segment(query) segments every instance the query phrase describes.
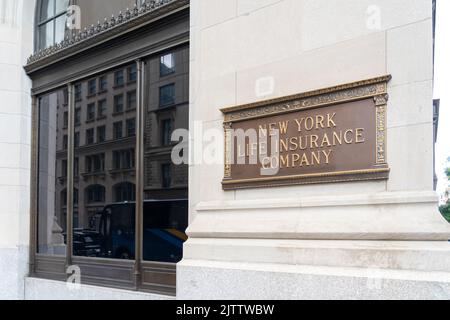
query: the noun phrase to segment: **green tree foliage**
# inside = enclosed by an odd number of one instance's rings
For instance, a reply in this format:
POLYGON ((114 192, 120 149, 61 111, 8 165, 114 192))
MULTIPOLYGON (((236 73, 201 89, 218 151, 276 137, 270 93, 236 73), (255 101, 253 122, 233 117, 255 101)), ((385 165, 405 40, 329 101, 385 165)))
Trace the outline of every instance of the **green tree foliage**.
POLYGON ((440 207, 440 211, 441 213, 448 222, 450 222, 450 203, 445 204, 447 205, 443 205, 440 207))
MULTIPOLYGON (((444 217, 446 220, 450 222, 450 200, 448 200, 446 204, 439 207, 441 213, 444 217)), ((450 167, 446 169, 445 172, 450 182, 450 167)), ((450 161, 450 156, 448 160, 450 161)), ((448 197, 449 195, 447 194, 446 196, 448 197)))

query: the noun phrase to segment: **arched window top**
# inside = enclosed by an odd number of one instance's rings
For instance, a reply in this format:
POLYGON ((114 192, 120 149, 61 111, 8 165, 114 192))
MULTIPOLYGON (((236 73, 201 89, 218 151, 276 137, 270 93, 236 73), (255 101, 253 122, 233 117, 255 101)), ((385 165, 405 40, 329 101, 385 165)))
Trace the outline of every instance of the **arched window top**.
POLYGON ((66 28, 66 12, 70 2, 70 0, 38 0, 37 10, 36 46, 38 50, 46 48, 54 44, 64 40, 66 28))
POLYGON ((69 0, 40 0, 38 9, 39 11, 39 22, 44 22, 48 20, 62 15, 66 13, 67 8, 69 5, 69 0))

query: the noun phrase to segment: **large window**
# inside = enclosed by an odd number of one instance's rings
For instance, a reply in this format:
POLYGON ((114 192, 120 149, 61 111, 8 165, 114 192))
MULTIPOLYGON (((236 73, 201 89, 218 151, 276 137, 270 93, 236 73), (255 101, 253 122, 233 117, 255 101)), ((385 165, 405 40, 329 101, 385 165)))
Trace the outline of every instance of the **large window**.
POLYGON ((164 263, 176 263, 182 259, 182 246, 187 237, 185 233, 188 223, 187 216, 188 206, 188 165, 175 166, 172 161, 172 149, 166 147, 172 144, 171 137, 173 131, 179 129, 189 129, 188 91, 180 92, 179 100, 175 106, 175 87, 182 88, 188 72, 188 57, 186 49, 180 49, 168 55, 153 57, 147 65, 146 75, 154 94, 150 94, 148 103, 149 107, 144 115, 145 121, 144 139, 145 143, 145 171, 143 233, 143 257, 145 261, 156 261, 164 263), (170 77, 170 85, 165 75, 173 73, 170 77), (170 108, 160 108, 169 105, 174 105, 170 108))
POLYGON ((37 19, 38 23, 37 30, 37 49, 44 49, 62 41, 65 37, 66 27, 66 11, 69 4, 69 0, 40 0, 38 3, 38 14, 37 19))
MULTIPOLYGON (((74 189, 80 190, 79 196, 85 198, 80 200, 77 209, 77 232, 79 239, 88 236, 94 241, 89 243, 89 248, 98 248, 94 251, 79 246, 74 252, 74 256, 104 259, 112 259, 133 260, 135 256, 135 204, 130 202, 135 201, 136 189, 135 153, 136 147, 136 140, 134 135, 124 139, 121 126, 126 124, 126 131, 130 130, 128 119, 136 119, 136 108, 125 112, 125 103, 124 98, 128 93, 137 91, 137 82, 123 82, 123 70, 133 69, 128 65, 119 70, 113 70, 81 82, 82 94, 87 99, 76 102, 76 107, 87 110, 86 121, 80 124, 81 132, 86 132, 86 145, 80 148, 75 149, 74 156, 80 159, 80 172, 74 175, 74 189), (107 78, 115 79, 114 85, 108 86, 107 78), (95 94, 99 81, 102 94, 95 94)), ((136 126, 133 122, 133 133, 136 126)))
MULTIPOLYGON (((188 164, 175 165, 171 157, 171 133, 177 129, 188 129, 189 112, 188 103, 188 90, 183 90, 179 103, 169 108, 160 108, 159 88, 165 85, 160 75, 160 64, 161 56, 155 55, 141 62, 141 67, 137 69, 134 62, 81 79, 59 90, 38 97, 38 133, 37 204, 38 213, 36 222, 37 255, 35 273, 50 278, 65 279, 64 269, 67 263, 81 267, 82 282, 126 288, 132 287, 162 293, 174 293, 175 264, 182 259, 183 245, 187 238, 185 233, 188 223, 188 164), (69 89, 69 99, 64 97, 64 89, 69 89), (133 276, 141 272, 141 278, 133 276), (146 77, 141 77, 140 69, 146 77)), ((184 63, 171 77, 170 82, 181 88, 188 87, 184 82, 188 79, 188 47, 174 52, 177 63, 184 63)))

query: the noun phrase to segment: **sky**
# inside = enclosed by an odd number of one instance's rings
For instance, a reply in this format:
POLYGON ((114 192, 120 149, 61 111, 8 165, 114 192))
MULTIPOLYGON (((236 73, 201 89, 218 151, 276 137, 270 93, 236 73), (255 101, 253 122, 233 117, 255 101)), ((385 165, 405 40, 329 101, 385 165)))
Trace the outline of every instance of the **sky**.
POLYGON ((441 99, 440 106, 440 113, 438 138, 436 148, 436 172, 439 178, 438 187, 438 193, 442 194, 449 184, 444 173, 444 169, 448 166, 447 160, 450 156, 450 1, 446 0, 437 0, 437 7, 436 41, 435 70, 435 76, 434 99, 441 99))

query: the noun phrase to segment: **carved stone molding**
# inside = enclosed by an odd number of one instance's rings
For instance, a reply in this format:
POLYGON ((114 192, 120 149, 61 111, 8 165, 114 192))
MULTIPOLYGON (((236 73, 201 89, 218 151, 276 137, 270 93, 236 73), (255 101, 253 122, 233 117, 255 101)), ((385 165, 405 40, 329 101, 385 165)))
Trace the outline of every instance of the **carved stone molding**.
POLYGON ((386 112, 389 95, 387 94, 383 94, 374 97, 376 108, 377 134, 376 132, 377 146, 377 164, 386 164, 386 152, 387 136, 386 131, 387 117, 386 112))
POLYGON ((153 19, 189 5, 190 0, 155 0, 140 6, 135 5, 133 9, 127 9, 123 14, 121 11, 117 17, 113 16, 109 19, 105 18, 103 22, 99 22, 95 25, 80 31, 71 37, 66 37, 66 39, 50 47, 41 50, 35 53, 28 58, 25 68, 27 72, 38 69, 42 67, 79 52, 120 35, 127 31, 132 30, 144 24, 153 19))
POLYGON ((390 75, 380 77, 328 88, 280 98, 244 105, 227 108, 221 110, 225 115, 225 122, 235 122, 290 112, 334 104, 358 100, 382 95, 387 93, 387 82, 391 79, 390 75))
MULTIPOLYGON (((225 150, 230 150, 232 147, 232 124, 230 123, 225 123, 224 126, 225 133, 224 137, 225 137, 224 141, 225 145, 225 150)), ((228 179, 231 178, 231 165, 232 161, 230 152, 225 152, 225 156, 224 163, 225 163, 224 170, 224 179, 228 179)))
POLYGON ((375 105, 378 106, 386 105, 389 98, 389 95, 387 94, 382 94, 374 97, 375 105))

